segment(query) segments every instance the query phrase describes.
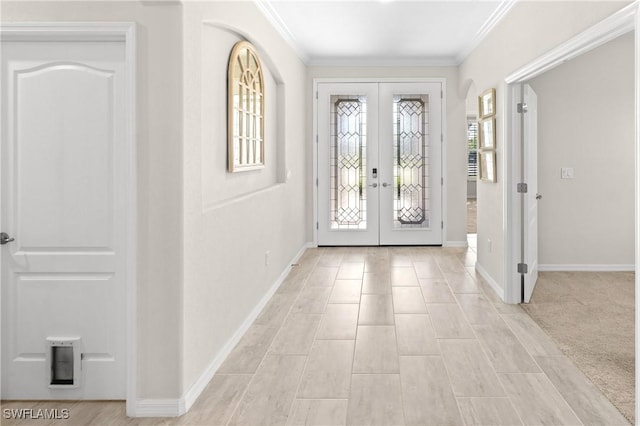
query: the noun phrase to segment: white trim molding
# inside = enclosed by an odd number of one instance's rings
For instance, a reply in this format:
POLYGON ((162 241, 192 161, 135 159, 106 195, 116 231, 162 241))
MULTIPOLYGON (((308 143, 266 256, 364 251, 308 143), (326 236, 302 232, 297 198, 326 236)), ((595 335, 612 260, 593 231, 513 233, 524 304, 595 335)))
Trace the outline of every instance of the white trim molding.
POLYGON ((293 34, 273 7, 269 1, 265 0, 253 0, 253 1, 257 7, 290 47, 294 50, 297 55, 305 65, 309 65, 309 57, 306 51, 303 50, 293 34))
POLYGON ((284 281, 290 272, 293 264, 297 263, 307 249, 315 246, 311 243, 305 243, 291 260, 264 296, 257 304, 203 372, 182 396, 177 399, 140 399, 136 401, 135 413, 137 417, 178 417, 188 412, 206 387, 222 364, 256 319, 284 281))
POLYGON ((467 57, 502 20, 516 3, 516 0, 503 0, 477 32, 473 39, 456 57, 457 65, 460 65, 467 57))
POLYGON ((454 248, 464 248, 468 247, 468 242, 466 241, 447 241, 443 243, 443 247, 454 248))
POLYGON ((635 270, 635 264, 539 264, 539 271, 544 272, 626 272, 635 270))
POLYGON ((489 285, 494 291, 499 298, 504 302, 504 291, 500 286, 482 266, 479 262, 476 262, 475 269, 480 275, 489 285))
POLYGON ((504 277, 505 277, 504 299, 506 303, 520 303, 520 277, 515 267, 519 261, 520 233, 520 217, 519 196, 515 186, 520 180, 520 143, 520 125, 515 106, 519 101, 521 84, 546 72, 561 64, 604 44, 635 29, 635 18, 639 4, 637 0, 608 17, 508 75, 505 79, 506 88, 502 104, 507 106, 504 133, 513 142, 504 146, 504 162, 505 178, 503 182, 505 233, 504 277))
POLYGON ((177 417, 182 415, 186 412, 183 398, 179 399, 140 399, 136 401, 135 408, 136 417, 177 417))
POLYGON ((126 218, 126 239, 124 251, 127 266, 126 275, 126 317, 125 321, 126 333, 126 416, 136 416, 138 382, 137 365, 138 320, 137 315, 137 234, 137 189, 138 185, 137 176, 137 45, 136 22, 3 22, 0 26, 0 34, 3 41, 101 41, 120 41, 125 43, 126 100, 125 98, 125 134, 126 140, 124 157, 126 162, 123 166, 128 189, 124 214, 126 218))
POLYGON ((529 80, 555 67, 602 45, 618 37, 634 30, 635 26, 635 16, 638 4, 634 2, 559 46, 551 50, 537 59, 506 77, 505 82, 509 84, 529 80))

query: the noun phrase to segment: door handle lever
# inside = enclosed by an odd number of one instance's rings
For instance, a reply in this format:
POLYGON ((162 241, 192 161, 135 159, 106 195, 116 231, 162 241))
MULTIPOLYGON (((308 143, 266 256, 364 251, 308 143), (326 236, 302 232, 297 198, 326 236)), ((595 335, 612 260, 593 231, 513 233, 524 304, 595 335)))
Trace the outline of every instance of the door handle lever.
POLYGON ((389 187, 393 185, 385 182, 383 183, 382 184, 383 187, 389 187))
POLYGON ((3 232, 1 232, 0 235, 0 245, 2 245, 6 244, 15 240, 14 238, 10 237, 7 233, 3 232))
POLYGON ((376 183, 374 183, 367 186, 369 186, 375 188, 379 187, 378 186, 378 184, 376 183))

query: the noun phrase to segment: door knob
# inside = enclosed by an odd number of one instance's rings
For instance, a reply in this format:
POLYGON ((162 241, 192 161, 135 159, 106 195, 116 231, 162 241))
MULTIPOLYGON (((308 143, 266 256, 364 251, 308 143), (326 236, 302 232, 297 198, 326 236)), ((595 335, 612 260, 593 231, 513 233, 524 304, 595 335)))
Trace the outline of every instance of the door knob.
POLYGON ((388 187, 393 185, 385 182, 383 183, 382 184, 383 187, 388 187))
POLYGON ((536 200, 538 200, 542 199, 542 195, 540 194, 536 194, 536 200))
POLYGON ((372 183, 374 184, 369 185, 370 187, 377 188, 378 184, 376 183, 372 183))
POLYGON ((3 232, 1 233, 0 234, 0 245, 2 245, 6 244, 15 240, 15 239, 10 237, 7 233, 3 232))

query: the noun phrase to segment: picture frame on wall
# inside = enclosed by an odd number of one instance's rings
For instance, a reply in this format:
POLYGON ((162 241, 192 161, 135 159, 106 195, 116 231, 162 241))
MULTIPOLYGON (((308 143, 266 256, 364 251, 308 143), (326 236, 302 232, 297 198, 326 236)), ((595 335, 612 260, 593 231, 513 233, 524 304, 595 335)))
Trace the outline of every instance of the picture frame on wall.
POLYGON ((486 151, 479 151, 479 162, 480 180, 488 182, 496 182, 496 154, 495 150, 490 150, 486 151))
POLYGON ((495 101, 496 95, 495 89, 491 88, 483 92, 478 98, 478 108, 479 118, 483 119, 495 115, 496 111, 495 101))
POLYGON ((496 121, 495 117, 487 118, 486 119, 480 120, 478 128, 479 136, 479 149, 496 149, 496 134, 495 130, 496 126, 496 121))

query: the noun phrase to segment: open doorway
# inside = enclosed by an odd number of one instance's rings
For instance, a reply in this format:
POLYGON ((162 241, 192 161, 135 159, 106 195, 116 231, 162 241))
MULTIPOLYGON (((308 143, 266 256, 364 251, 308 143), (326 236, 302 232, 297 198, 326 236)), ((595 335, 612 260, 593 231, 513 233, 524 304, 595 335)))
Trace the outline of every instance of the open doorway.
MULTIPOLYGON (((530 300, 523 308, 560 346, 573 361, 630 421, 634 422, 634 303, 634 235, 631 231, 634 226, 634 104, 634 34, 626 34, 528 81, 537 96, 537 190, 542 198, 537 203, 539 278, 530 300)), ((530 191, 535 191, 533 183, 528 181, 530 191)))
POLYGON ((477 182, 479 169, 478 166, 478 128, 477 115, 478 111, 477 92, 475 84, 472 84, 467 93, 466 106, 466 123, 467 175, 467 188, 466 195, 467 217, 467 239, 470 249, 477 250, 477 182))
MULTIPOLYGON (((511 134, 516 141, 521 131, 524 145, 515 144, 510 164, 512 181, 526 184, 516 197, 510 197, 511 224, 518 223, 517 228, 509 227, 516 256, 512 255, 510 272, 517 262, 526 283, 531 263, 527 240, 534 237, 540 241, 534 259, 539 264, 541 273, 530 303, 522 306, 540 326, 557 341, 563 351, 630 421, 634 423, 634 317, 635 245, 634 238, 634 141, 634 34, 625 34, 622 26, 618 37, 609 37, 575 54, 568 50, 556 59, 553 67, 543 61, 530 65, 526 71, 506 80, 510 85, 511 105, 520 117, 512 119, 511 134), (524 93, 526 88, 533 88, 537 98, 537 141, 535 173, 531 173, 530 150, 527 141, 526 116, 531 112, 524 93), (533 236, 525 218, 530 202, 539 203, 538 228, 533 236), (521 246, 525 252, 519 258, 521 246)), ((512 295, 518 294, 518 279, 511 282, 512 295)))

